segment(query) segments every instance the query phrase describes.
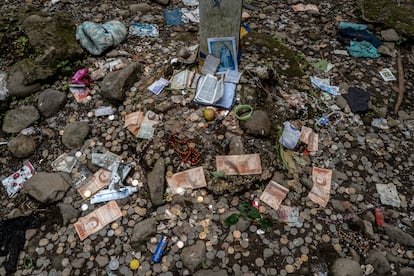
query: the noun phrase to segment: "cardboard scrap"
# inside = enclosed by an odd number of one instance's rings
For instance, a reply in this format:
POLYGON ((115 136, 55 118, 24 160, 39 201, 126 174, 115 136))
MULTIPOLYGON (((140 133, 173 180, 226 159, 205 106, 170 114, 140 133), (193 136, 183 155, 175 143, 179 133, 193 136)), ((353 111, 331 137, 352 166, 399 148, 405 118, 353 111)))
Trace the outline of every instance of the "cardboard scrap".
POLYGON ((108 224, 116 220, 121 217, 122 217, 122 213, 119 207, 115 201, 110 201, 110 202, 99 208, 87 215, 78 219, 78 220, 74 225, 75 229, 79 236, 81 241, 82 241, 92 234, 96 233, 108 224))
POLYGON ((261 174, 262 172, 261 162, 260 158, 260 154, 246 154, 242 155, 234 155, 220 156, 216 156, 216 165, 217 171, 224 171, 225 175, 242 175, 261 174))
POLYGON ((203 167, 197 167, 191 169, 174 174, 170 177, 167 176, 166 179, 169 186, 172 194, 183 194, 186 189, 196 189, 204 187, 207 185, 204 173, 203 167))
POLYGON ((330 197, 331 180, 332 176, 332 170, 315 167, 313 167, 312 174, 313 186, 311 190, 308 195, 309 198, 314 202, 322 206, 322 207, 326 207, 330 197))
POLYGON ((268 183, 268 185, 267 186, 260 197, 260 200, 267 204, 271 207, 276 210, 278 210, 281 203, 286 196, 289 191, 289 189, 288 189, 283 186, 272 180, 268 183))
POLYGON ((308 145, 307 149, 312 152, 317 151, 318 151, 318 141, 319 135, 312 130, 311 128, 304 126, 302 126, 301 131, 300 141, 308 145))

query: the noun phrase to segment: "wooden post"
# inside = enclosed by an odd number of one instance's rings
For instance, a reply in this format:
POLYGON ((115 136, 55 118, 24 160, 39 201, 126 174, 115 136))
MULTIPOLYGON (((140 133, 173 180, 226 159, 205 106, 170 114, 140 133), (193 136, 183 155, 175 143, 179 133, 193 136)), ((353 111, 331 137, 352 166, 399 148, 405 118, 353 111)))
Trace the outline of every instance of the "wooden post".
POLYGON ((236 41, 236 50, 239 51, 240 27, 242 4, 242 0, 200 0, 199 10, 200 12, 200 57, 203 58, 208 54, 208 48, 207 39, 217 37, 234 37, 236 41))

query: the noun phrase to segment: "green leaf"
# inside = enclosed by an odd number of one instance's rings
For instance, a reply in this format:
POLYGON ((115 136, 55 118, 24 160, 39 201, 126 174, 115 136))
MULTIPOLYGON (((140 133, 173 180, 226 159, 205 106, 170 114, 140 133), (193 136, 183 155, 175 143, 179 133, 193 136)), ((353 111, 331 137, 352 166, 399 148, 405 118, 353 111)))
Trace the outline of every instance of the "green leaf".
POLYGON ((223 171, 214 171, 216 172, 212 172, 212 175, 216 178, 220 178, 225 176, 225 172, 223 171))
POLYGON ((233 214, 231 215, 225 219, 225 223, 229 226, 237 223, 239 219, 238 215, 237 214, 233 214))
POLYGON ((269 218, 261 218, 263 219, 259 219, 258 224, 259 228, 266 232, 268 232, 272 229, 273 225, 273 221, 269 218))
POLYGON ((258 210, 252 206, 248 204, 244 203, 242 203, 241 205, 240 203, 239 209, 242 215, 252 220, 256 220, 256 219, 260 218, 260 214, 258 210))

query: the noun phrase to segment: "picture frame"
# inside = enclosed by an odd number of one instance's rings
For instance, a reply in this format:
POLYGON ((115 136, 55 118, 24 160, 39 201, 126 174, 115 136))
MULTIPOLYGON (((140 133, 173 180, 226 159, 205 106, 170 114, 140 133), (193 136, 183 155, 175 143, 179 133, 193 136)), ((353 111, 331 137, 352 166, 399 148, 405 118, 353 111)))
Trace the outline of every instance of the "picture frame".
POLYGON ((236 42, 235 37, 216 37, 212 38, 208 38, 207 41, 209 54, 213 55, 220 59, 220 63, 216 72, 216 74, 225 74, 229 70, 234 71, 238 71, 237 57, 236 42))

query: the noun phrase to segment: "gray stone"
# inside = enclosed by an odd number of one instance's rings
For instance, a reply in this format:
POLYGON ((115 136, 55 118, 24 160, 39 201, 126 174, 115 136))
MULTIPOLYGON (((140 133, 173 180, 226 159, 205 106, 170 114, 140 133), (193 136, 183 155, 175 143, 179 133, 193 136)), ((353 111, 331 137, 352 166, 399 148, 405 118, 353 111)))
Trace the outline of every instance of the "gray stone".
POLYGON ((372 224, 370 221, 365 220, 361 220, 363 227, 364 234, 369 238, 375 238, 375 235, 372 224))
POLYGON ((83 144, 89 133, 90 129, 88 123, 88 122, 83 121, 79 121, 71 124, 65 127, 64 132, 62 137, 62 141, 65 146, 71 149, 75 149, 81 147, 83 144))
POLYGON ((339 94, 336 98, 336 104, 343 110, 347 109, 345 108, 348 107, 348 103, 344 97, 340 95, 339 94))
POLYGON ((199 270, 192 275, 197 276, 212 276, 210 275, 219 276, 227 276, 228 274, 226 270, 222 269, 216 271, 212 269, 202 269, 200 270, 199 270))
POLYGON ((392 240, 406 246, 414 246, 414 238, 409 234, 405 232, 399 228, 389 224, 385 224, 384 227, 384 229, 386 233, 389 237, 392 240))
POLYGON ((79 258, 71 261, 71 266, 74 268, 82 268, 86 261, 87 260, 83 258, 79 258))
POLYGON ((257 136, 268 136, 270 133, 271 123, 270 119, 268 115, 265 111, 261 110, 255 110, 253 113, 251 118, 245 121, 241 121, 241 127, 248 133, 257 136))
POLYGON ((340 258, 336 259, 330 270, 330 275, 341 276, 358 276, 358 275, 362 276, 363 274, 359 263, 353 260, 345 258, 340 258))
POLYGON ((371 264, 374 268, 375 275, 390 275, 387 273, 389 273, 391 269, 390 264, 384 254, 378 250, 376 249, 371 249, 367 254, 366 260, 366 264, 371 264))
POLYGON ((61 200, 70 187, 69 183, 64 179, 60 173, 51 173, 41 172, 36 174, 25 182, 24 191, 41 203, 52 203, 61 200))
POLYGON ((148 184, 150 192, 151 200, 154 206, 158 206, 163 204, 164 202, 163 197, 164 193, 165 171, 165 162, 163 158, 159 158, 156 162, 154 167, 152 171, 148 174, 148 184))
POLYGON ((205 243, 201 240, 197 240, 197 241, 194 245, 187 247, 185 247, 180 255, 184 266, 193 271, 202 263, 206 260, 206 250, 205 243))
POLYGON ((151 217, 140 222, 135 225, 132 234, 131 241, 138 244, 142 243, 145 239, 157 232, 157 227, 158 219, 155 217, 151 217))
POLYGON ((402 268, 399 273, 398 275, 403 276, 410 276, 414 275, 414 268, 410 267, 404 267, 406 268, 402 268))
POLYGON ((73 218, 77 218, 79 215, 79 211, 76 209, 70 204, 62 203, 58 203, 57 206, 59 207, 62 217, 63 221, 63 225, 68 225, 73 218))
POLYGON ((98 255, 95 259, 95 260, 99 266, 100 267, 105 267, 109 262, 109 257, 107 255, 101 256, 103 255, 98 255))
POLYGON ((152 0, 152 1, 162 5, 168 5, 170 0, 152 0))
POLYGON ((51 116, 60 110, 62 106, 66 101, 66 94, 59 91, 51 89, 47 89, 45 90, 39 94, 38 101, 38 108, 42 116, 46 117, 46 118, 51 116))
POLYGON ((228 155, 241 155, 245 153, 244 151, 243 138, 239 136, 233 136, 230 138, 229 145, 229 151, 228 155))
POLYGON ((23 72, 21 71, 13 71, 15 72, 10 72, 7 82, 7 88, 10 96, 13 97, 21 98, 29 96, 41 90, 41 84, 37 83, 29 85, 25 85, 25 76, 23 72))
POLYGON ((2 128, 4 132, 9 133, 15 133, 19 132, 25 128, 29 126, 39 119, 40 116, 38 110, 34 106, 28 105, 30 106, 21 106, 15 109, 7 111, 5 115, 3 120, 3 124, 2 128))
POLYGON ((381 118, 386 118, 387 114, 388 110, 387 112, 387 107, 386 106, 378 108, 377 112, 377 116, 381 118))
POLYGON ((129 88, 139 79, 139 75, 142 71, 142 66, 138 63, 132 63, 125 68, 117 71, 110 72, 105 76, 100 85, 101 89, 101 93, 103 97, 110 100, 121 101, 124 99, 126 91, 129 91, 129 88))
POLYGON ((397 32, 393 29, 387 29, 389 30, 385 30, 381 31, 381 36, 384 41, 394 41, 392 42, 398 41, 400 37, 399 36, 397 32))
POLYGON ((151 11, 151 6, 149 4, 145 3, 135 3, 137 4, 133 4, 129 5, 129 11, 131 11, 132 13, 143 12, 141 13, 146 13, 151 11))
POLYGON ((385 45, 380 45, 377 49, 378 53, 389 56, 394 57, 396 55, 396 51, 391 49, 385 45))
POLYGON ((7 145, 9 150, 12 154, 14 157, 21 158, 25 158, 33 154, 34 151, 36 150, 37 144, 35 140, 32 137, 24 135, 19 135, 11 140, 7 145))

